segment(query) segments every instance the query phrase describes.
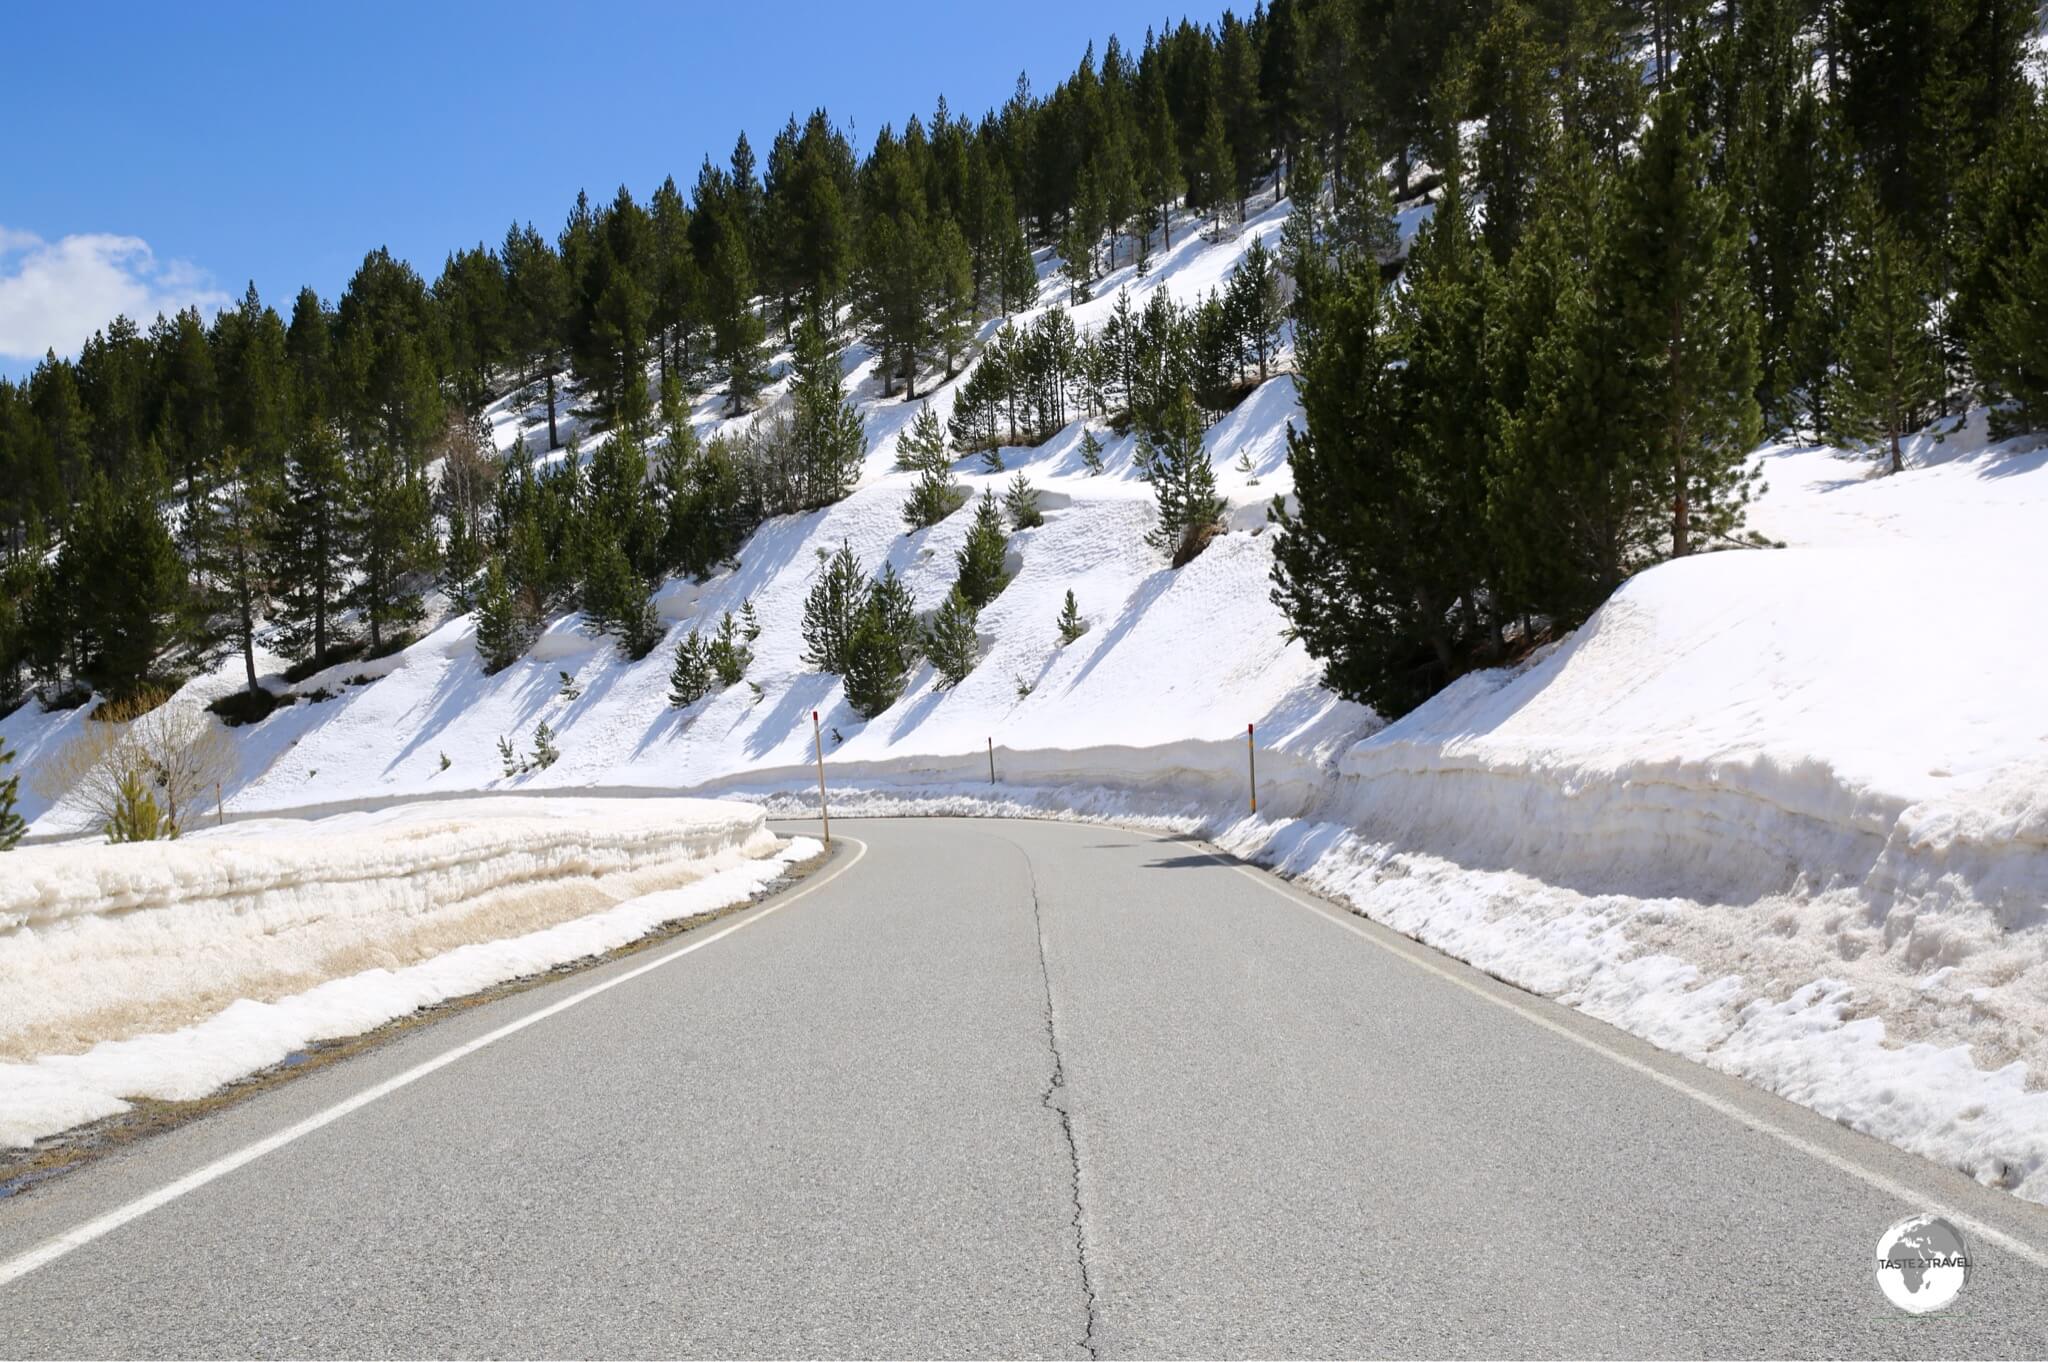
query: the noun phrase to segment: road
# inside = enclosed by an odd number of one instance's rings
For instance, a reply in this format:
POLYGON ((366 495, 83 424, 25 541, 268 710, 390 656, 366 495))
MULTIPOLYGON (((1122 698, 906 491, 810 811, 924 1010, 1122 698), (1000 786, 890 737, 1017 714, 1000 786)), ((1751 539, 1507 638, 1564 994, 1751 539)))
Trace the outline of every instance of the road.
POLYGON ((1071 823, 921 820, 844 822, 838 858, 796 891, 662 947, 469 1010, 0 1202, 0 1355, 272 1355, 2040 1355, 2048 1345, 2048 1215, 1499 983, 1190 843, 1071 823), (1963 1218, 1975 1261, 1969 1286, 1950 1315, 1917 1321, 1888 1306, 1869 1265, 1879 1232, 1902 1215, 1936 1207, 1963 1218))

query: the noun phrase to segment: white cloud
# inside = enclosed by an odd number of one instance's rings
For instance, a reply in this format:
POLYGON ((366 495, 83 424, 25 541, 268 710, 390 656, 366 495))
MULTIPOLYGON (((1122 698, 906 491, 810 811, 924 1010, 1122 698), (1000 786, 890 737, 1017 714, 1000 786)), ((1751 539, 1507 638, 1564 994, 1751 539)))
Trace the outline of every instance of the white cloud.
POLYGON ((121 313, 146 326, 160 312, 170 313, 192 305, 211 310, 231 301, 203 271, 184 261, 159 262, 145 241, 136 237, 91 233, 70 235, 49 243, 34 234, 0 226, 0 358, 35 360, 52 348, 61 355, 73 355, 91 334, 121 313))

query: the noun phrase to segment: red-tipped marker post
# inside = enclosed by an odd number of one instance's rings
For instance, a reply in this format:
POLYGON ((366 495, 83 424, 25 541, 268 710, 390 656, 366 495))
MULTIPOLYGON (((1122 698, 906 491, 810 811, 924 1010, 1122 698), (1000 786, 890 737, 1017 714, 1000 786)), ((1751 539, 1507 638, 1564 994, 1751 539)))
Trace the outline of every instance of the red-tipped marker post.
POLYGON ((814 710, 812 715, 814 724, 814 739, 817 761, 820 798, 820 811, 824 845, 829 848, 830 844, 829 814, 827 809, 825 776, 823 763, 822 736, 818 711, 814 710))
POLYGON ((1257 814, 1256 764, 1255 755, 1255 724, 1247 723, 1247 746, 1250 793, 1250 813, 1257 814))

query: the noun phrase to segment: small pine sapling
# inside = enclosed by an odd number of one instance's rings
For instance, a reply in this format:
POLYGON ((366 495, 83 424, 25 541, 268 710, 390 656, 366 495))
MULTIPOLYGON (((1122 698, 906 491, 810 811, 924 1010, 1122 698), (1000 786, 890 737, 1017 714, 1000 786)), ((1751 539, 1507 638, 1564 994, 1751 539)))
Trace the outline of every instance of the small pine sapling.
POLYGON ((113 812, 104 830, 109 841, 115 843, 152 841, 175 836, 176 832, 152 794, 141 771, 131 770, 122 775, 119 782, 113 812))
POLYGON ((1019 531, 1044 525, 1044 516, 1038 504, 1038 494, 1022 471, 1015 474, 1004 495, 1004 508, 1013 529, 1019 531))
POLYGON ((669 702, 673 708, 684 708, 701 699, 710 691, 712 668, 708 647, 694 630, 677 642, 670 680, 669 702))
POLYGON ((922 472, 944 472, 950 464, 946 441, 946 433, 936 414, 927 402, 898 440, 896 466, 899 471, 922 472))
POLYGON ((581 697, 582 691, 572 674, 566 671, 559 671, 560 683, 558 694, 561 699, 568 701, 575 701, 581 697))
POLYGON ((1088 624, 1080 615, 1075 594, 1070 588, 1065 594, 1064 604, 1056 622, 1063 646, 1073 643, 1087 632, 1088 624))
POLYGON ((1080 454, 1083 465, 1090 476, 1100 475, 1104 470, 1102 454, 1104 445, 1093 429, 1085 429, 1080 446, 1080 454))
POLYGON ((975 510, 974 522, 956 559, 958 590, 978 610, 985 607, 1002 589, 1008 580, 1004 569, 1007 552, 1007 538, 992 490, 986 490, 975 510))
POLYGON ((926 631, 925 650, 938 675, 938 689, 949 689, 956 686, 972 672, 979 659, 979 640, 976 632, 977 612, 956 585, 933 617, 926 631))
POLYGON ((526 762, 519 756, 507 737, 501 735, 497 744, 502 763, 504 776, 509 779, 526 773, 529 768, 526 762))
POLYGON ((550 767, 558 760, 560 753, 554 742, 554 731, 543 721, 537 726, 534 736, 534 746, 533 761, 536 768, 544 770, 550 767))
POLYGON ((982 452, 981 459, 985 471, 992 473, 1000 473, 1007 470, 999 447, 992 446, 982 452))
POLYGON ((740 621, 745 642, 750 645, 758 640, 762 631, 751 597, 744 599, 740 612, 740 621))
MULTIPOLYGON (((20 842, 26 830, 24 821, 18 813, 19 772, 0 778, 0 851, 13 850, 20 842)), ((14 762, 14 753, 7 748, 4 740, 0 740, 0 770, 4 770, 14 762)))
POLYGON ((941 467, 923 469, 903 507, 903 517, 909 534, 925 529, 945 519, 958 509, 965 499, 966 493, 952 482, 949 471, 941 467))
POLYGON ((732 612, 728 611, 723 615, 719 629, 706 651, 709 664, 722 686, 729 687, 740 683, 752 661, 752 652, 744 640, 744 631, 732 612))

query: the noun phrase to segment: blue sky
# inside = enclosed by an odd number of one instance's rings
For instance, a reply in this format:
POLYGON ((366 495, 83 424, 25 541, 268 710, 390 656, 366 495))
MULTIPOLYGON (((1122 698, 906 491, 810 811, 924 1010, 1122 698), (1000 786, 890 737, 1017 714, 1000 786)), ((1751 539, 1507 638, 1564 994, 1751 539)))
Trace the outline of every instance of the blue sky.
POLYGON ((1043 92, 1112 31, 1136 48, 1145 30, 1182 14, 1122 0, 1042 0, 1027 11, 983 3, 806 4, 384 4, 33 6, 9 15, 9 102, 15 114, 0 175, 0 372, 23 374, 46 346, 65 354, 114 314, 238 296, 249 279, 282 312, 303 283, 333 298, 368 248, 387 244, 432 279, 451 246, 498 240, 514 217, 556 230, 580 186, 604 199, 623 181, 642 197, 672 172, 686 190, 705 151, 722 163, 744 127, 761 161, 785 117, 823 103, 841 123, 851 117, 863 149, 879 125, 929 111, 942 90, 954 111, 977 114, 1007 97, 1021 69, 1043 92))

